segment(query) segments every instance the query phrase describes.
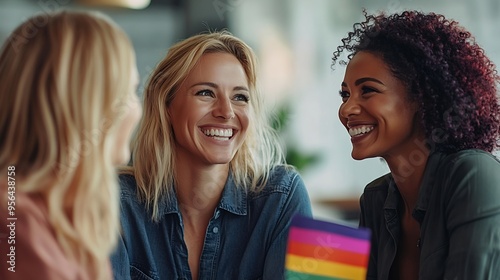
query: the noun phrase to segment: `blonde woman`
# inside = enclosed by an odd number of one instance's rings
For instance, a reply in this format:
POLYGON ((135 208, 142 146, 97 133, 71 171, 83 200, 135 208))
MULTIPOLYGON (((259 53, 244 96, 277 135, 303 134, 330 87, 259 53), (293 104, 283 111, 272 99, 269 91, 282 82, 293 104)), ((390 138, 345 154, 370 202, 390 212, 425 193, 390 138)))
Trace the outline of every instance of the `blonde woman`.
POLYGON ((121 243, 112 261, 116 279, 283 279, 287 236, 291 218, 295 213, 311 216, 310 202, 302 179, 292 167, 283 164, 283 156, 274 131, 270 128, 261 97, 257 89, 255 56, 251 48, 239 39, 226 32, 218 32, 193 36, 174 45, 152 73, 145 92, 144 117, 140 124, 133 152, 133 164, 120 178, 122 189, 122 220, 123 228, 121 243))
POLYGON ((0 238, 1 259, 0 279, 110 279, 112 275, 108 256, 115 246, 119 228, 119 209, 118 188, 115 166, 129 160, 129 139, 141 115, 141 108, 135 93, 138 78, 134 50, 126 34, 109 19, 100 14, 74 11, 59 11, 52 14, 44 14, 31 17, 14 30, 3 46, 0 58, 0 175, 1 181, 0 238))

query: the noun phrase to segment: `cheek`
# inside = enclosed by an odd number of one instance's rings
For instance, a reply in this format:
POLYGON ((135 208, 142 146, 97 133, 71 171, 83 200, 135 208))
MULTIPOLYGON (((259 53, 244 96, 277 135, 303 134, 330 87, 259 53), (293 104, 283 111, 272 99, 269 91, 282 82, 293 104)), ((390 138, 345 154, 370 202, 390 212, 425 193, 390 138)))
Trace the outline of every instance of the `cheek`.
POLYGON ((171 119, 171 132, 173 136, 173 138, 177 143, 179 140, 179 138, 180 136, 182 140, 184 133, 183 135, 182 130, 180 126, 179 121, 175 118, 176 119, 171 119))
POLYGON ((406 135, 411 133, 414 129, 415 111, 406 104, 400 104, 389 109, 385 115, 385 121, 388 125, 392 132, 392 133, 406 135))
POLYGON ((198 129, 198 121, 202 119, 197 111, 189 110, 174 110, 170 112, 170 122, 171 132, 176 143, 181 144, 191 141, 196 134, 198 129))
POLYGON ((251 111, 247 108, 242 108, 237 114, 240 123, 241 129, 244 133, 248 128, 250 123, 250 118, 251 111))
POLYGON ((371 114, 375 116, 380 116, 388 121, 393 122, 403 122, 407 119, 407 115, 410 114, 410 109, 407 104, 401 101, 397 100, 393 101, 394 100, 380 100, 377 102, 371 103, 370 105, 365 107, 367 111, 371 114))
POLYGON ((171 127, 174 134, 174 135, 180 132, 180 127, 184 126, 185 120, 185 115, 183 111, 176 108, 169 108, 167 113, 169 118, 171 127))

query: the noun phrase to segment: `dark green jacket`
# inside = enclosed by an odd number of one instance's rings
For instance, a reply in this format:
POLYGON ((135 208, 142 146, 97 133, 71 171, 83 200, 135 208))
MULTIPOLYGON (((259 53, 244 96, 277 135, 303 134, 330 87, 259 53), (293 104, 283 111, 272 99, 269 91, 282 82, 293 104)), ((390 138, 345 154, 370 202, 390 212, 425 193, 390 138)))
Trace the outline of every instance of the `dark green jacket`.
MULTIPOLYGON (((452 154, 432 153, 428 160, 419 193, 418 204, 411 215, 421 224, 419 279, 429 280, 434 279, 500 279, 500 162, 491 154, 477 150, 467 150, 452 154)), ((367 185, 360 200, 361 206, 360 226, 372 229, 372 246, 367 275, 367 279, 387 280, 396 255, 400 233, 400 218, 398 207, 401 197, 391 175, 388 174, 375 180, 367 185)))

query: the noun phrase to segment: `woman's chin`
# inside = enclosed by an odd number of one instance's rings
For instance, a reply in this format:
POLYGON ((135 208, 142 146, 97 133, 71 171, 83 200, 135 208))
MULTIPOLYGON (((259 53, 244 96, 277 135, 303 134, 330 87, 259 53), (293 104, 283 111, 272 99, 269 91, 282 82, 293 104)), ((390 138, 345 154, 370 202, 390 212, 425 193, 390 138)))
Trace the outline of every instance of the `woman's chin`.
POLYGON ((359 151, 352 150, 354 151, 351 152, 351 157, 355 160, 363 160, 371 157, 366 154, 359 151))

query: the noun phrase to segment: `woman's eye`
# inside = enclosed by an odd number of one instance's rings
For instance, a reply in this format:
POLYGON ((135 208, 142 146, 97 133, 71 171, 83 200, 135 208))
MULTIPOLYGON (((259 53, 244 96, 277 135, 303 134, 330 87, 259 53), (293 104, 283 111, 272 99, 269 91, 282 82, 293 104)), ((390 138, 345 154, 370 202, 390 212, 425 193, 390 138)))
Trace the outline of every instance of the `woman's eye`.
POLYGON ((249 96, 248 96, 244 94, 237 94, 234 96, 234 100, 237 101, 242 101, 246 103, 250 102, 249 101, 249 96))
POLYGON ((371 87, 363 86, 361 89, 363 94, 375 92, 379 92, 379 91, 371 87))
POLYGON ((214 93, 210 90, 201 90, 195 93, 197 94, 195 95, 202 96, 214 97, 214 93))
POLYGON ((349 92, 345 91, 341 91, 343 90, 339 91, 339 94, 342 100, 343 101, 347 100, 347 97, 348 99, 350 95, 349 92))

